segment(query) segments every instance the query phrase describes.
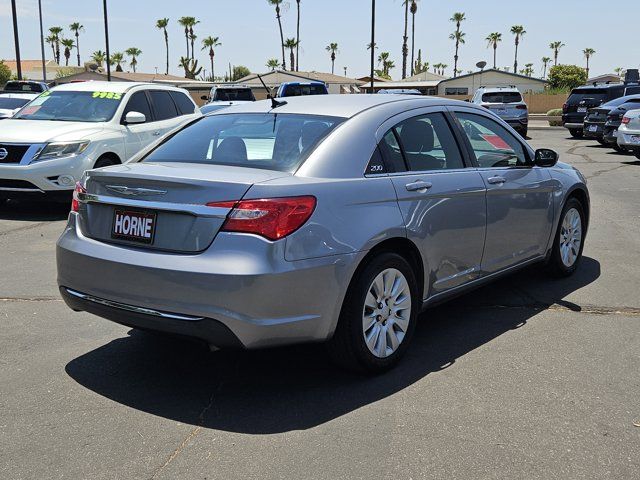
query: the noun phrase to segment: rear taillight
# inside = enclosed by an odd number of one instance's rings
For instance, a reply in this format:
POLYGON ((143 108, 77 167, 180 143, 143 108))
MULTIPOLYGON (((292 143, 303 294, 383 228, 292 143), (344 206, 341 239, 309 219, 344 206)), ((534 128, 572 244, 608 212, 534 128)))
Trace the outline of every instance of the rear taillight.
POLYGON ((527 106, 525 105, 520 104, 516 106, 516 109, 523 110, 527 110, 527 106))
POLYGON ((621 123, 627 125, 625 124, 629 124, 631 119, 630 118, 625 116, 624 118, 623 116, 621 123))
POLYGON ((208 203, 207 206, 213 207, 232 208, 228 215, 220 231, 256 234, 271 240, 279 240, 293 233, 306 223, 314 211, 316 204, 316 198, 312 196, 302 196, 300 197, 291 197, 264 199, 244 200, 237 202, 216 202, 208 203))
POLYGON ((564 103, 562 108, 563 112, 563 113, 567 113, 568 109, 568 104, 566 103, 564 103))
POLYGON ((79 210, 79 199, 78 195, 81 193, 86 193, 86 190, 83 185, 79 182, 77 182, 73 193, 71 209, 72 212, 78 212, 79 210))

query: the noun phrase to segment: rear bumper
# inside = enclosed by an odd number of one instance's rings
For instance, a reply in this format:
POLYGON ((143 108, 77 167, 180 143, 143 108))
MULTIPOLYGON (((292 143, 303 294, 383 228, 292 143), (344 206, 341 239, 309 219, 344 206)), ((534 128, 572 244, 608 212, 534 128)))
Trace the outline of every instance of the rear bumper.
POLYGON ((632 139, 640 137, 640 132, 636 133, 628 133, 627 134, 628 130, 624 131, 618 130, 616 140, 618 145, 626 147, 635 152, 633 153, 640 151, 640 144, 632 139))
POLYGON ((602 139, 604 134, 604 123, 597 123, 585 122, 583 127, 584 129, 584 136, 587 138, 591 138, 602 139))
POLYGON ((76 310, 85 310, 121 324, 195 337, 215 346, 227 346, 230 337, 217 324, 229 330, 242 347, 255 348, 324 340, 332 336, 349 281, 363 252, 291 262, 284 260, 284 242, 270 242, 251 235, 220 233, 212 245, 204 253, 183 255, 108 244, 85 237, 76 224, 77 214, 71 214, 69 224, 58 241, 57 252, 58 284, 68 304, 76 310), (140 317, 114 305, 122 305, 203 320, 167 319, 156 315, 140 317), (79 297, 69 299, 69 290, 108 302, 108 306, 79 297))
POLYGON ((582 130, 584 126, 584 124, 582 123, 564 123, 564 125, 563 125, 566 129, 573 130, 582 130))

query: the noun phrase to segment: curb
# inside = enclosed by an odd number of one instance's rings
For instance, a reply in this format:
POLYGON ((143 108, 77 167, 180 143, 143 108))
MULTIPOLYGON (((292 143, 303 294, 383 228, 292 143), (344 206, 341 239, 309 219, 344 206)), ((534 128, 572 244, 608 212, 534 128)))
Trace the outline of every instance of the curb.
POLYGON ((529 125, 528 130, 532 131, 536 131, 553 130, 553 131, 566 130, 564 127, 558 126, 533 126, 529 125))

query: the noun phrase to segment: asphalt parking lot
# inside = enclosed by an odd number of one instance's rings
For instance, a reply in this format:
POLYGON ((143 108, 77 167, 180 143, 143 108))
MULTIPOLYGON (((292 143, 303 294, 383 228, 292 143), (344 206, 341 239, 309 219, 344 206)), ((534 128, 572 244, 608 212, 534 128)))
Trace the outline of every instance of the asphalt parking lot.
POLYGON ((320 345, 254 352, 209 352, 198 345, 134 331, 84 313, 72 313, 59 299, 55 282, 55 242, 65 223, 66 209, 40 205, 11 203, 0 206, 0 479, 98 479, 361 478, 417 479, 421 478, 638 479, 640 457, 640 161, 589 141, 572 139, 561 129, 530 131, 533 146, 555 148, 563 160, 576 166, 588 177, 593 212, 582 264, 573 278, 551 281, 539 267, 528 269, 423 314, 411 351, 396 370, 373 379, 339 372, 328 363, 320 345))

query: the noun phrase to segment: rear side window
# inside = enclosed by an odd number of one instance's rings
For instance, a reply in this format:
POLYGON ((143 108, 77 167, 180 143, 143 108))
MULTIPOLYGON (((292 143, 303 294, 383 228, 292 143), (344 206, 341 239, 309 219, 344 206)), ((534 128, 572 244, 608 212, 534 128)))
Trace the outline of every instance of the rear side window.
POLYGON ((327 90, 325 85, 320 85, 312 84, 310 85, 287 85, 283 90, 282 96, 288 97, 293 96, 322 95, 327 94, 327 90))
POLYGON ((175 104, 170 95, 167 91, 154 90, 150 92, 156 115, 156 120, 164 120, 174 118, 178 116, 175 104))
POLYGON ((180 115, 194 114, 196 106, 186 94, 179 92, 171 91, 170 94, 179 110, 180 115))
POLYGON ((224 89, 217 88, 211 101, 255 101, 255 98, 251 89, 249 88, 222 88, 224 89))
POLYGON ((144 91, 140 91, 133 94, 129 100, 126 107, 123 113, 123 120, 129 112, 136 112, 144 114, 148 123, 154 120, 152 115, 150 106, 144 91))
POLYGON ((607 99, 607 90, 600 88, 595 88, 591 89, 584 89, 574 90, 568 99, 568 103, 573 104, 577 104, 586 99, 591 99, 599 101, 603 101, 607 99))
POLYGON ((515 103, 522 102, 522 95, 518 92, 493 92, 483 94, 482 101, 488 103, 515 103))

